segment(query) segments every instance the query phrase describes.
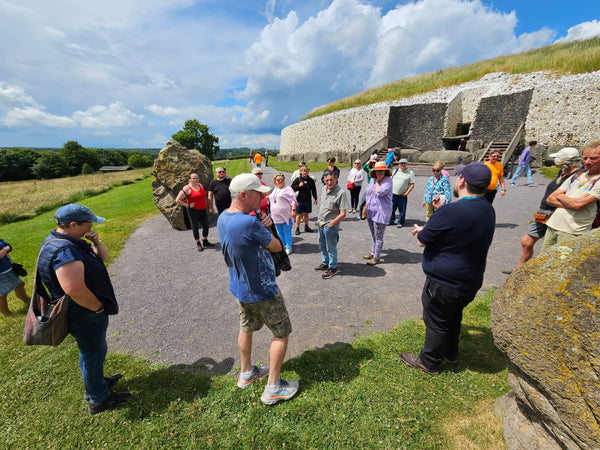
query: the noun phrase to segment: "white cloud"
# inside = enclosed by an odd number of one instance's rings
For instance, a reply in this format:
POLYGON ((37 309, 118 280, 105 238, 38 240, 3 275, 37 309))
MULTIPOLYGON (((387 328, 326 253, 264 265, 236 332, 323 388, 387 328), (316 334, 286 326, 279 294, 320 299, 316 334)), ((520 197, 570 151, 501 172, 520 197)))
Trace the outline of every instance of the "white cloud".
POLYGON ((567 36, 561 38, 556 41, 556 43, 567 42, 589 39, 600 35, 600 21, 596 20, 585 22, 572 27, 568 31, 567 36))
POLYGON ((62 127, 74 127, 78 124, 73 120, 67 117, 58 116, 46 112, 39 108, 33 107, 25 107, 23 108, 15 108, 7 112, 5 116, 0 119, 0 124, 9 127, 40 126, 53 127, 51 128, 62 127))
POLYGON ((142 123, 144 116, 136 114, 128 110, 121 102, 115 101, 108 106, 96 105, 89 108, 85 111, 77 111, 72 116, 75 121, 85 128, 101 128, 124 127, 131 127, 142 123))
POLYGON ((33 98, 26 93, 21 87, 13 85, 3 81, 0 81, 0 107, 4 107, 23 106, 28 105, 33 106, 37 106, 37 105, 33 98))
POLYGON ((546 27, 544 27, 537 31, 529 33, 524 33, 518 36, 518 46, 514 49, 512 53, 517 53, 540 47, 547 45, 552 42, 556 34, 556 32, 546 27))

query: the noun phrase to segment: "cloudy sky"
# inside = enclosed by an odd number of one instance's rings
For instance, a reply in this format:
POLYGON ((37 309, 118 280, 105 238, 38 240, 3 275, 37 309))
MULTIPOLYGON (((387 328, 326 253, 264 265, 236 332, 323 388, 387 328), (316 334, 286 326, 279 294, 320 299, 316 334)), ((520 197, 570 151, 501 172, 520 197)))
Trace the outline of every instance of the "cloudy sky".
POLYGON ((0 146, 61 147, 67 140, 75 140, 85 147, 125 148, 142 147, 161 148, 187 119, 198 119, 220 138, 220 147, 259 147, 278 148, 281 129, 296 122, 311 109, 370 87, 409 76, 560 42, 600 35, 600 2, 585 0, 326 0, 107 0, 101 2, 74 0, 0 0, 0 146))

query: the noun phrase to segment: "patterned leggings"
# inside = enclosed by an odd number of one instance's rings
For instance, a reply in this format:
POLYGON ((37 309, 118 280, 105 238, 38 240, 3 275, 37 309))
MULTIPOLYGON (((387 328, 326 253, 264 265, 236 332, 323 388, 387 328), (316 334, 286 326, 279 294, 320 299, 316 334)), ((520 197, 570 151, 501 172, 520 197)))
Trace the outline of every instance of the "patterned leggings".
POLYGON ((367 219, 372 239, 372 246, 371 253, 374 259, 380 259, 381 250, 382 250, 384 232, 388 224, 375 222, 371 219, 367 219))

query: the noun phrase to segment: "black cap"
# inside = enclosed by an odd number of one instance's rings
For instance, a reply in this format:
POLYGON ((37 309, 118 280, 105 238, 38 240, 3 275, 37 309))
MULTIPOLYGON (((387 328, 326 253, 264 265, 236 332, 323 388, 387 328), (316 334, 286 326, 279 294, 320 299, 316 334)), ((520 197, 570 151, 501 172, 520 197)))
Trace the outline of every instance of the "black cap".
POLYGON ((459 165, 455 167, 455 171, 456 175, 460 175, 469 185, 478 188, 486 188, 490 185, 492 174, 490 168, 486 165, 480 162, 473 162, 467 165, 459 165))

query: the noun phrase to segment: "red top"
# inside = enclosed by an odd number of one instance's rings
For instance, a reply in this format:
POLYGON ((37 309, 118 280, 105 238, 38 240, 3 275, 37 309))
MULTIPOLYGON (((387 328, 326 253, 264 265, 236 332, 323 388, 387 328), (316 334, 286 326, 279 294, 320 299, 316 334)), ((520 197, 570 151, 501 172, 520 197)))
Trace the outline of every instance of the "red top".
POLYGON ((200 184, 199 186, 199 190, 195 190, 188 184, 187 186, 190 190, 190 194, 186 195, 186 199, 188 204, 194 203, 195 204, 192 209, 200 210, 201 209, 206 209, 206 192, 200 184))

